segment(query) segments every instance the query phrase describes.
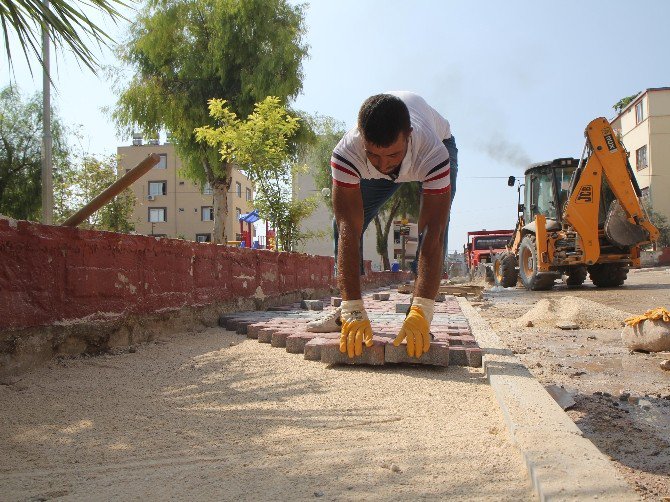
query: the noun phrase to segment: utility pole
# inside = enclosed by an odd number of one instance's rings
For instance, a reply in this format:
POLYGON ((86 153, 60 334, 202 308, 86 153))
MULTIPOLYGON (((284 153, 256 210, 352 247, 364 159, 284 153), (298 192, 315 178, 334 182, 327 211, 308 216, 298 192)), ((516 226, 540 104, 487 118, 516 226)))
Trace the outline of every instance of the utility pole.
MULTIPOLYGON (((46 22, 42 23, 42 52, 43 74, 43 108, 42 127, 43 131, 41 159, 42 161, 42 223, 52 225, 53 221, 53 183, 52 160, 52 144, 50 102, 50 90, 51 86, 50 71, 50 53, 49 28, 46 22)), ((43 7, 45 14, 49 9, 49 0, 43 0, 43 7)))

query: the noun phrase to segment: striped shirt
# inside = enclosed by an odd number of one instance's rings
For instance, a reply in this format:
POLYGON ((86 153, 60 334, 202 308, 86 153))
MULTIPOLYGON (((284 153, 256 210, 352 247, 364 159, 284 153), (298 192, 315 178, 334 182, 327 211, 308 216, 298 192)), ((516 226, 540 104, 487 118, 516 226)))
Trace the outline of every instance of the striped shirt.
POLYGON ((398 174, 389 176, 381 173, 370 163, 366 156, 363 138, 356 127, 347 132, 334 149, 331 159, 331 168, 333 183, 339 186, 353 188, 360 184, 360 179, 387 179, 399 183, 413 181, 422 182, 423 194, 438 194, 447 192, 450 182, 449 154, 442 141, 449 138, 451 134, 448 121, 441 116, 418 95, 407 92, 388 92, 403 100, 409 109, 411 124, 413 128, 409 141, 407 153, 401 164, 398 174))

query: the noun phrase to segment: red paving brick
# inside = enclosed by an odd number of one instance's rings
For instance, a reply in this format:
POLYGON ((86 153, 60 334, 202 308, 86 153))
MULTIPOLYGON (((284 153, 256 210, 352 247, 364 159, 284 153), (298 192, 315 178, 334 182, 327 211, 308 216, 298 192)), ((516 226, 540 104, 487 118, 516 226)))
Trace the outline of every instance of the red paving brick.
POLYGON ((397 335, 404 319, 404 313, 396 313, 397 304, 409 304, 409 295, 399 293, 393 289, 385 289, 364 295, 365 305, 373 327, 374 345, 364 349, 362 356, 351 358, 339 351, 339 333, 312 333, 306 331, 306 323, 319 316, 328 314, 339 302, 337 297, 321 299, 324 305, 331 305, 322 312, 308 312, 298 302, 285 306, 275 307, 265 312, 244 312, 221 315, 219 325, 240 334, 278 348, 285 348, 288 353, 304 354, 304 358, 329 364, 379 365, 386 364, 421 364, 445 367, 449 365, 481 367, 482 352, 471 333, 468 323, 455 297, 446 295, 444 302, 435 303, 435 315, 431 328, 432 339, 430 351, 417 359, 407 356, 405 342, 396 348, 391 343, 397 335))

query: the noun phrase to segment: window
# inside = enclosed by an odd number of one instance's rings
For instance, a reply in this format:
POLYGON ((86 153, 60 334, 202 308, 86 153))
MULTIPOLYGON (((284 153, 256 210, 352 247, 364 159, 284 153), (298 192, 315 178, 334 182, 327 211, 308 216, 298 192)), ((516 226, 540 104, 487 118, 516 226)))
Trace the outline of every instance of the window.
POLYGON ((203 189, 202 193, 205 195, 211 195, 213 194, 213 190, 209 182, 206 182, 204 186, 203 185, 203 189))
POLYGON ((207 234, 196 234, 195 238, 196 240, 196 242, 211 242, 211 234, 209 233, 205 233, 207 234))
POLYGON ((148 212, 149 218, 149 222, 155 223, 158 222, 166 222, 166 208, 149 208, 148 212))
POLYGON ((636 124, 637 124, 641 123, 644 119, 644 112, 643 101, 639 101, 635 106, 636 120, 636 124))
POLYGON ((154 168, 159 169, 167 169, 167 154, 159 154, 159 161, 154 168))
POLYGON ((148 181, 148 195, 152 196, 161 195, 167 195, 167 181, 148 181))
POLYGON ((641 198, 643 202, 647 202, 648 204, 650 196, 649 187, 644 187, 646 188, 641 188, 641 198))
POLYGON ((646 145, 636 150, 636 169, 639 171, 648 167, 647 154, 647 145, 646 145))
POLYGON ((236 182, 236 192, 238 197, 241 197, 241 188, 242 188, 240 183, 238 182, 236 182))
POLYGON ((252 199, 252 192, 250 188, 246 188, 246 199, 247 201, 251 201, 252 199))
POLYGON ((236 208, 236 217, 239 221, 239 218, 242 213, 241 214, 241 210, 240 208, 236 208))
POLYGON ((202 206, 201 209, 201 221, 214 221, 214 210, 212 206, 202 206))

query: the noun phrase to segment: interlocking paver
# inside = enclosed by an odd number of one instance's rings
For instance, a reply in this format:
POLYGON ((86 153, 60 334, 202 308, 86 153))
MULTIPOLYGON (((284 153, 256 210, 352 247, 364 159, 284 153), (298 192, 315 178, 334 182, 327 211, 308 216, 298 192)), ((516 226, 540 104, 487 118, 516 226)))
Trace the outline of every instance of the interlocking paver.
POLYGON ((418 358, 407 356, 406 343, 403 343, 396 347, 391 343, 385 347, 385 362, 390 363, 401 363, 422 364, 448 367, 449 362, 449 346, 448 342, 438 341, 432 341, 428 352, 423 354, 418 358))
POLYGON ((362 355, 349 358, 347 354, 340 352, 340 347, 339 340, 331 340, 330 343, 325 343, 321 349, 321 362, 328 364, 354 364, 371 365, 375 366, 384 364, 385 360, 385 348, 389 341, 387 338, 377 337, 373 337, 373 345, 370 347, 363 346, 362 355))
POLYGON ((319 361, 330 364, 362 364, 373 365, 406 363, 442 366, 455 365, 481 367, 482 352, 471 333, 469 325, 455 297, 446 294, 443 301, 435 304, 435 311, 431 328, 432 341, 430 350, 419 359, 407 357, 405 342, 396 348, 391 344, 400 330, 411 301, 411 295, 384 288, 364 295, 365 305, 373 327, 374 347, 364 349, 363 355, 351 359, 345 354, 339 352, 339 333, 314 333, 306 331, 306 323, 331 311, 342 300, 336 296, 315 300, 307 300, 258 312, 240 312, 221 315, 219 325, 259 342, 286 349, 290 353, 303 353, 305 359, 319 361), (324 311, 305 310, 308 301, 321 303, 324 311))

